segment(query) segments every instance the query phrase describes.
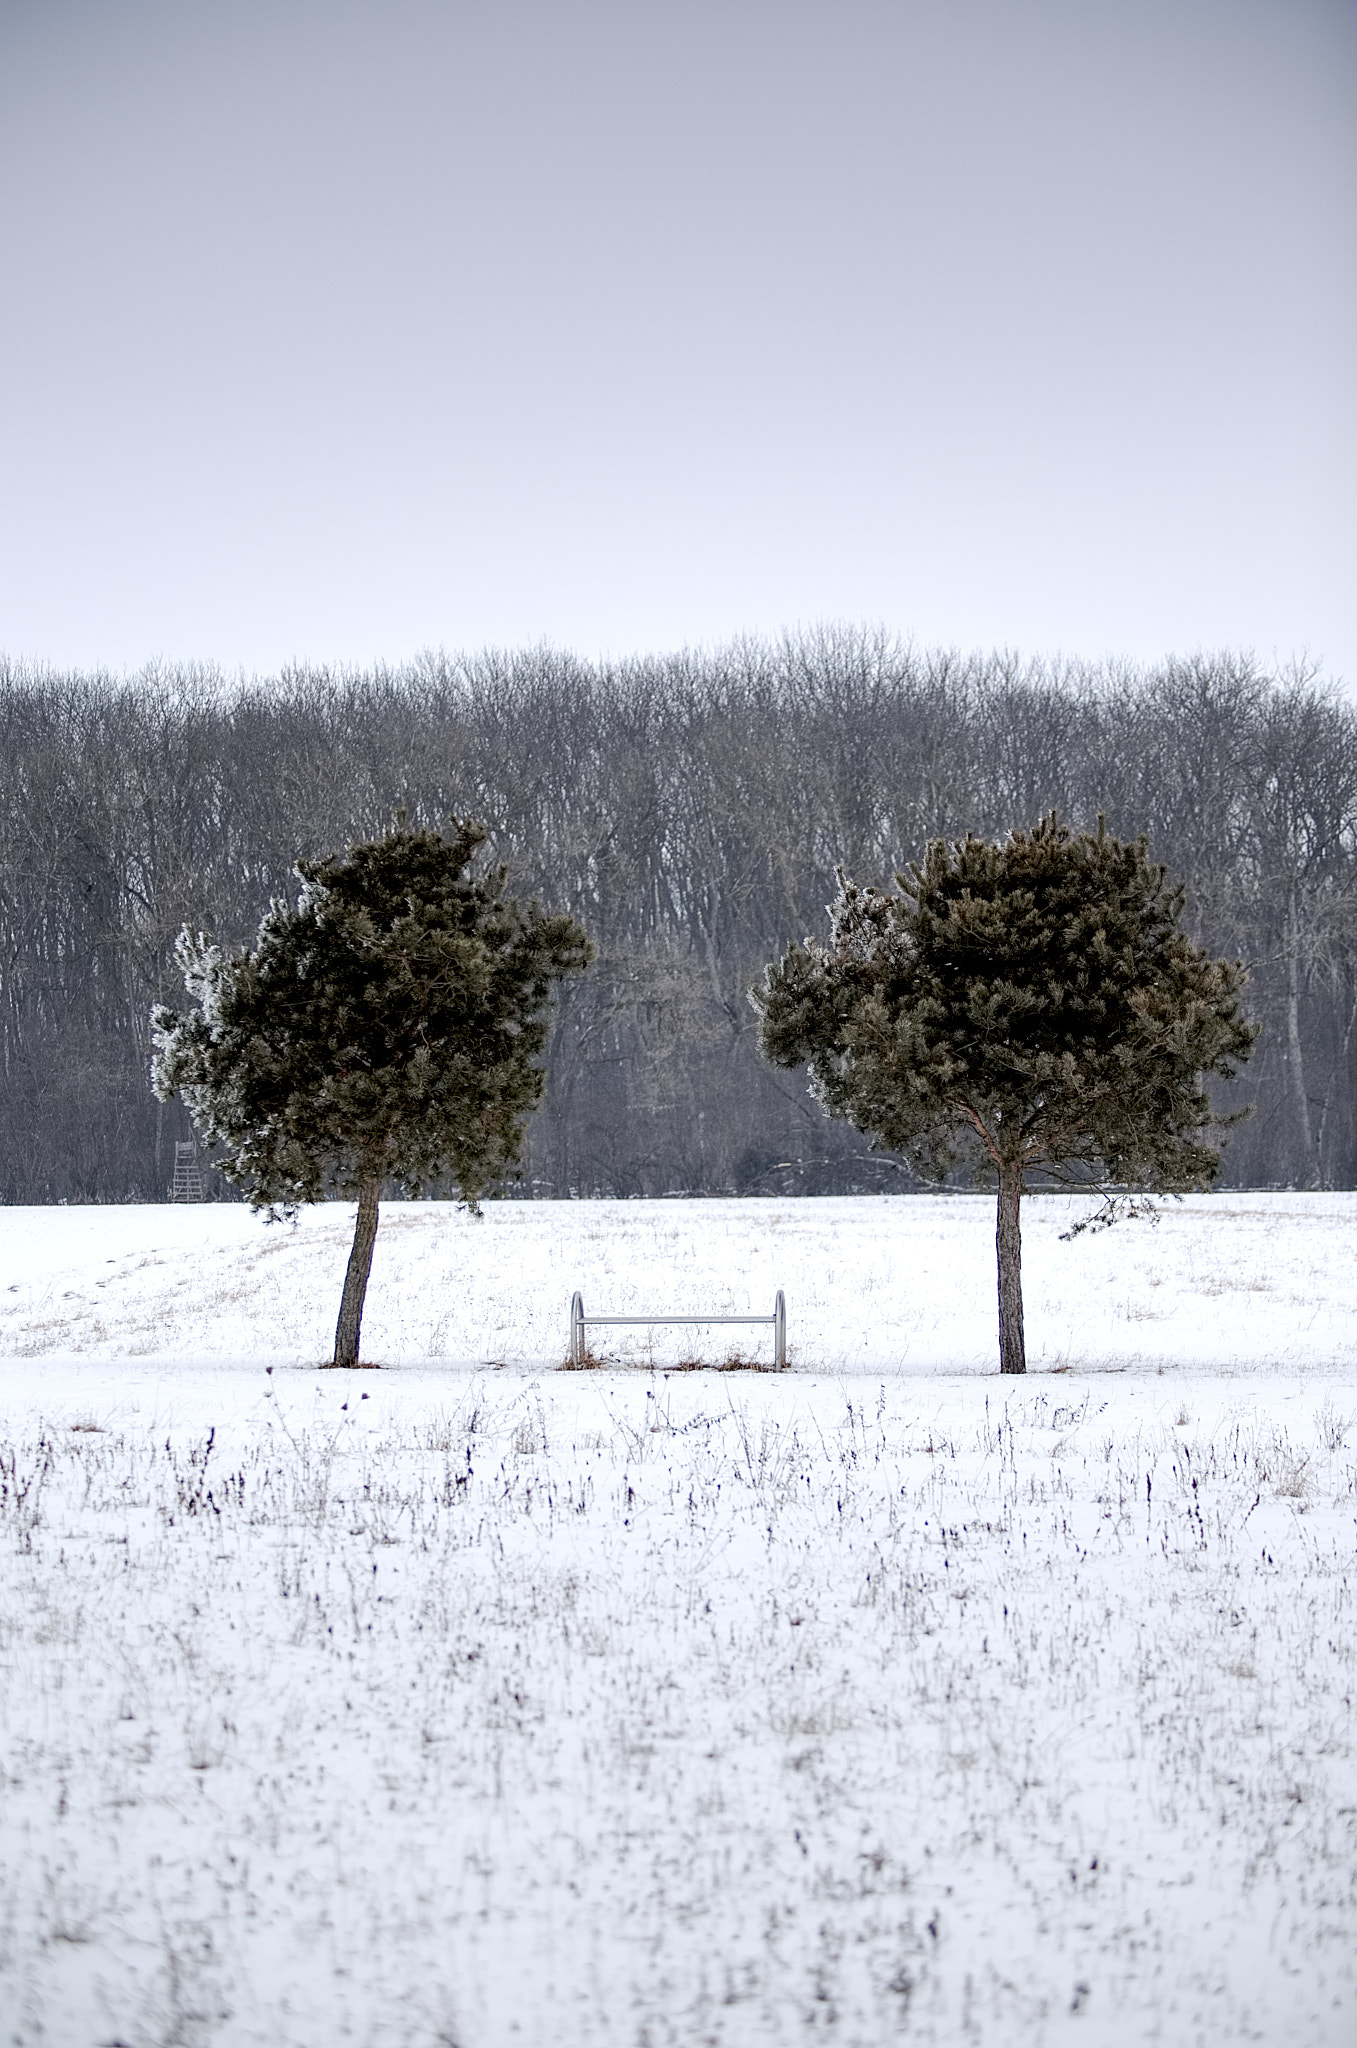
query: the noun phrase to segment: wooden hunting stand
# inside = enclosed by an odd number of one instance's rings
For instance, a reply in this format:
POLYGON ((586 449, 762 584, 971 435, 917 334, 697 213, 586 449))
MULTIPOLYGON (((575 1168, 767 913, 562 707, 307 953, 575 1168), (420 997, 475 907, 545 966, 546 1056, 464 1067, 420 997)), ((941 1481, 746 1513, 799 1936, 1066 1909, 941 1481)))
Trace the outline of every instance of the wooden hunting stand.
POLYGON ((176 1141, 174 1173, 170 1199, 174 1202, 203 1202, 205 1197, 195 1144, 191 1142, 176 1141))

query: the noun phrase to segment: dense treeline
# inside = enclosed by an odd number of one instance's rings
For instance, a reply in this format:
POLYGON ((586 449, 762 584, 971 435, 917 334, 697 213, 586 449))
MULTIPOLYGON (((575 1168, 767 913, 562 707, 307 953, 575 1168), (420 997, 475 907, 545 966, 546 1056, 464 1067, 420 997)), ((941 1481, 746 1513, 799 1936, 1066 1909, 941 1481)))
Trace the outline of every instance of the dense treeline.
POLYGON ((516 885, 581 918, 600 948, 597 967, 561 999, 552 1032, 550 1091, 532 1134, 528 1185, 539 1194, 860 1189, 907 1183, 848 1129, 827 1124, 799 1081, 759 1063, 747 987, 790 937, 822 932, 838 861, 862 880, 886 880, 932 836, 1003 832, 1055 805, 1072 821, 1149 834, 1154 853, 1186 882, 1193 936, 1250 965, 1247 1005, 1264 1030, 1240 1094, 1258 1104, 1227 1152, 1227 1178, 1237 1184, 1352 1185, 1357 1176, 1357 717, 1346 700, 1305 673, 1271 678, 1245 659, 1204 657, 1143 672, 914 651, 884 636, 839 631, 704 653, 594 665, 548 649, 420 661, 367 674, 298 670, 246 687, 204 670, 150 669, 133 681, 0 668, 0 1197, 8 1201, 159 1199, 166 1192, 182 1111, 156 1105, 147 1085, 149 1007, 179 995, 170 949, 185 921, 233 946, 251 937, 269 897, 293 890, 292 863, 381 830, 399 806, 418 824, 455 811, 485 818, 516 885))

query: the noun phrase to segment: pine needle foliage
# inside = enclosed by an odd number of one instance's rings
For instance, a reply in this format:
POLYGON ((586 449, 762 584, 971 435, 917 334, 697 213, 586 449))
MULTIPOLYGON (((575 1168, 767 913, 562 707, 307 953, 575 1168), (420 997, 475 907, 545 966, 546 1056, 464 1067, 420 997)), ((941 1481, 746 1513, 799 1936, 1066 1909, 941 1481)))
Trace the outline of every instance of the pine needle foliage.
POLYGON ((1255 1030, 1241 1013, 1242 965, 1208 956, 1180 928, 1184 897, 1141 841, 1120 841, 1105 830, 1074 833, 1053 814, 1002 842, 935 840, 889 891, 860 887, 840 873, 829 943, 792 945, 753 993, 763 1054, 783 1068, 809 1064, 812 1090, 829 1115, 846 1119, 929 1178, 939 1179, 959 1165, 997 1181, 1000 1361, 1005 1372, 1025 1371, 1018 1206, 1031 1181, 1175 1193, 1208 1187, 1220 1172, 1206 1077, 1233 1078, 1254 1044, 1255 1030))
POLYGON ((394 1184, 411 1196, 450 1181, 470 1205, 517 1167, 528 1120, 542 1093, 550 990, 555 978, 585 969, 593 947, 575 920, 508 897, 504 870, 471 871, 487 828, 452 818, 448 834, 403 827, 328 859, 298 862, 301 891, 295 904, 275 899, 263 917, 254 947, 229 958, 200 933, 181 932, 176 956, 194 1007, 184 1014, 160 1005, 153 1011, 153 1087, 161 1098, 181 1094, 222 1173, 246 1191, 253 1206, 285 1210, 329 1197, 358 1198, 359 1213, 336 1341, 335 1364, 354 1364, 381 1191, 394 1184))

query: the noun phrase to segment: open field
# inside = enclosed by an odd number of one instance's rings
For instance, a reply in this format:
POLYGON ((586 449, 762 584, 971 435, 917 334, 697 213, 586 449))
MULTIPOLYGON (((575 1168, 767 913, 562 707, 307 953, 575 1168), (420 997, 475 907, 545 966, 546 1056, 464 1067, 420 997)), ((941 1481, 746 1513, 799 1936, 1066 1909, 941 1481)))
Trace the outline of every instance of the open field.
POLYGON ((1357 1487, 1357 1197, 1224 1197, 1170 1207, 1162 1222, 1060 1244, 1064 1202, 1032 1202, 1025 1229, 1030 1379, 995 1375, 991 1207, 972 1197, 789 1203, 493 1205, 481 1225, 440 1204, 388 1209, 375 1259, 363 1347, 386 1371, 324 1374, 352 1212, 323 1210, 271 1231, 238 1208, 0 1211, 0 2043, 182 2048, 208 2044, 599 2044, 983 2043, 1348 2044, 1357 2038, 1357 1777, 1353 1749, 1357 1487), (636 1332, 625 1366, 561 1374, 572 1288, 594 1309, 768 1310, 777 1285, 788 1292, 791 1373, 675 1373, 693 1333, 636 1332))
MULTIPOLYGON (((802 1371, 898 1375, 990 1373, 996 1361, 992 1200, 984 1195, 897 1198, 488 1204, 480 1222, 450 1204, 388 1204, 382 1214, 363 1329, 363 1356, 408 1367, 548 1367, 566 1355, 570 1293, 580 1287, 588 1309, 770 1313, 778 1286, 788 1293, 790 1358, 802 1371)), ((235 1386, 242 1371, 329 1357, 354 1211, 332 1204, 304 1212, 297 1227, 272 1226, 236 1206, 0 1209, 0 1356, 43 1358, 47 1375, 78 1359, 80 1388, 105 1385, 94 1364, 118 1361, 108 1387, 119 1402, 141 1387, 174 1402, 181 1366, 221 1367, 235 1386)), ((1271 1371, 1351 1368, 1357 1353, 1357 1196, 1230 1195, 1170 1203, 1157 1227, 1140 1221, 1063 1244, 1059 1234, 1092 1205, 1039 1196, 1023 1205, 1029 1366, 1035 1369, 1271 1371)), ((688 1338, 658 1332, 607 1348, 631 1359, 675 1360, 688 1338)))

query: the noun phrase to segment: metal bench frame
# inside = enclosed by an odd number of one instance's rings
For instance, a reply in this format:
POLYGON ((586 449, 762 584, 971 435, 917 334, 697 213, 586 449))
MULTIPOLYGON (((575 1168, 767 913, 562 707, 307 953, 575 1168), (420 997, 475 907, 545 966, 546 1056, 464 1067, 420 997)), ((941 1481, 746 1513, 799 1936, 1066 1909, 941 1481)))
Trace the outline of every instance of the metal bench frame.
POLYGON ((571 1364, 577 1367, 584 1365, 587 1354, 585 1332, 587 1324, 598 1327, 633 1326, 735 1324, 772 1325, 774 1332, 774 1367, 779 1371, 786 1366, 786 1309, 784 1293, 780 1288, 776 1293, 774 1311, 771 1316, 738 1315, 590 1315, 586 1317, 581 1293, 577 1290, 572 1297, 570 1315, 571 1329, 570 1356, 571 1364))

